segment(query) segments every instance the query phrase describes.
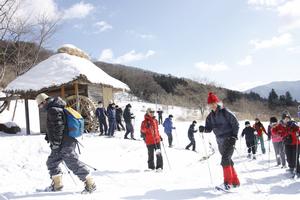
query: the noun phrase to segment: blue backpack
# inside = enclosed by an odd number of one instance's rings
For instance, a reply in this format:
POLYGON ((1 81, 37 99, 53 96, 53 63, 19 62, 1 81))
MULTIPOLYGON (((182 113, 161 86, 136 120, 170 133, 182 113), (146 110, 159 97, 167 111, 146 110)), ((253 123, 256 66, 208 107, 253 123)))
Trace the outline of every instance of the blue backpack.
POLYGON ((79 113, 71 107, 65 107, 64 110, 64 112, 66 116, 67 125, 68 129, 67 133, 69 137, 75 138, 80 137, 84 131, 84 120, 80 113, 79 113))

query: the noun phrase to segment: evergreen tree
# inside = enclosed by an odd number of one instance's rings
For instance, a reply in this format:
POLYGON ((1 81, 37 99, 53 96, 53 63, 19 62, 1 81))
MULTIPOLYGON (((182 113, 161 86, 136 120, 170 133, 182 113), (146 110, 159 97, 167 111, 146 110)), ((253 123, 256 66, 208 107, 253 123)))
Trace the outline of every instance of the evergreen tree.
POLYGON ((269 107, 272 109, 279 105, 279 101, 278 96, 274 89, 272 88, 271 92, 269 93, 268 102, 269 107))
POLYGON ((287 107, 288 106, 292 106, 294 103, 293 99, 289 91, 287 91, 285 95, 285 99, 287 107))

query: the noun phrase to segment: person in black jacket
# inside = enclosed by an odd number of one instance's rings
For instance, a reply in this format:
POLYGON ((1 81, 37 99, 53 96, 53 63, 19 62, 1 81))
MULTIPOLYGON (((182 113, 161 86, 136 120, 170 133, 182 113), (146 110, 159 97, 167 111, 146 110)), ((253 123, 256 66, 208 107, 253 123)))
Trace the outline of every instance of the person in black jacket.
POLYGON ((122 122, 122 118, 123 112, 122 108, 117 105, 115 106, 116 110, 116 118, 117 130, 120 131, 121 131, 121 127, 123 131, 125 130, 124 126, 122 122))
POLYGON ((195 143, 194 133, 198 132, 197 131, 196 129, 195 131, 195 126, 197 122, 195 121, 193 121, 188 130, 188 137, 190 141, 190 144, 187 145, 185 149, 186 149, 190 150, 189 149, 192 145, 192 150, 195 151, 196 147, 196 141, 195 143))
POLYGON ((135 118, 133 113, 131 113, 131 104, 127 104, 123 114, 123 116, 126 126, 126 132, 124 136, 124 139, 129 139, 128 136, 129 132, 131 135, 131 139, 135 140, 134 135, 134 128, 132 123, 132 119, 134 119, 135 118))
POLYGON ((115 103, 112 101, 110 101, 110 103, 107 108, 107 114, 109 125, 108 132, 108 136, 110 137, 114 137, 114 135, 116 127, 116 116, 115 103))
POLYGON ((251 151, 252 153, 252 158, 255 159, 256 159, 256 155, 255 157, 256 152, 256 148, 255 144, 256 144, 255 128, 251 127, 250 122, 246 120, 245 125, 246 126, 243 130, 241 135, 242 137, 245 136, 246 144, 248 148, 248 154, 247 158, 251 158, 251 151))
POLYGON ((224 190, 228 190, 232 187, 238 187, 240 184, 237 174, 233 166, 234 164, 232 160, 232 156, 234 151, 234 147, 236 142, 239 128, 239 124, 237 119, 234 114, 227 109, 221 106, 219 98, 214 94, 211 91, 208 95, 207 103, 210 108, 211 112, 209 114, 206 119, 205 126, 199 126, 199 132, 209 132, 213 131, 216 137, 219 151, 222 157, 221 164, 223 168, 224 182, 221 186, 224 190))
POLYGON ((47 131, 45 139, 50 143, 51 152, 46 162, 52 182, 50 186, 45 189, 48 191, 58 191, 63 188, 62 179, 62 172, 59 166, 63 161, 69 169, 76 175, 77 175, 80 180, 84 182, 85 186, 85 191, 91 192, 96 190, 96 185, 93 179, 88 170, 84 164, 78 160, 78 155, 75 150, 77 142, 76 139, 71 137, 66 134, 67 128, 66 117, 64 112, 64 108, 66 104, 61 98, 57 97, 54 98, 50 97, 44 93, 40 93, 36 98, 39 108, 47 112, 47 119, 46 123, 47 131))
POLYGON ((98 108, 96 110, 96 115, 98 119, 99 124, 100 132, 99 136, 102 136, 103 135, 103 131, 104 131, 104 135, 107 135, 107 131, 108 129, 106 120, 107 116, 107 112, 104 106, 103 105, 102 101, 99 101, 98 104, 98 108))

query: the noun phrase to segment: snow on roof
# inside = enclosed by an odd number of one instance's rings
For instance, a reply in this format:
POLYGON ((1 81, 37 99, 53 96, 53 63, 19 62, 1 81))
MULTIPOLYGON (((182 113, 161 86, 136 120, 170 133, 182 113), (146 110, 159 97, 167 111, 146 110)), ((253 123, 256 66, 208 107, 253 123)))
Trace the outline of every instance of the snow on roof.
POLYGON ((54 86, 58 86, 76 79, 81 75, 84 75, 89 81, 93 83, 107 85, 119 89, 130 90, 128 86, 122 82, 110 76, 90 61, 86 59, 64 53, 59 53, 52 56, 33 67, 29 71, 22 75, 18 77, 8 85, 5 89, 5 91, 38 91, 43 88, 46 88, 54 86))

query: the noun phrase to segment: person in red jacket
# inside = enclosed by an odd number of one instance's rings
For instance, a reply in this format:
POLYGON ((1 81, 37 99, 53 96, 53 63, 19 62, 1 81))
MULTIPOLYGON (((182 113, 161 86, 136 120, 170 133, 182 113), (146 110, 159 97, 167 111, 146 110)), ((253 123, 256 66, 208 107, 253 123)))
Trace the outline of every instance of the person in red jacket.
POLYGON ((158 121, 155 119, 154 114, 154 110, 150 108, 148 108, 145 115, 144 120, 141 125, 141 135, 144 139, 147 146, 148 152, 148 168, 152 170, 156 169, 157 170, 162 170, 163 168, 163 158, 161 152, 161 148, 160 141, 162 141, 162 137, 160 135, 158 128, 158 121), (156 156, 156 165, 155 167, 154 160, 154 152, 156 156))
POLYGON ((283 136, 283 140, 285 144, 285 151, 287 159, 289 169, 287 170, 291 172, 291 173, 295 173, 300 174, 299 157, 299 146, 300 142, 298 137, 299 133, 299 127, 296 123, 295 121, 292 121, 290 115, 286 113, 285 112, 282 116, 282 121, 283 125, 285 128, 285 135, 283 136))
POLYGON ((278 121, 276 117, 272 117, 270 118, 271 132, 271 136, 275 154, 277 163, 277 167, 278 166, 281 164, 282 164, 282 168, 285 168, 286 166, 286 161, 285 154, 284 150, 283 137, 285 134, 285 127, 280 123, 278 123, 278 121))
MULTIPOLYGON (((260 142, 261 148, 262 153, 265 154, 266 152, 265 148, 264 143, 263 133, 267 134, 265 129, 263 125, 257 117, 255 120, 255 125, 254 123, 253 128, 255 128, 257 133, 257 140, 255 141, 260 142)), ((256 147, 257 149, 257 146, 256 147)))

